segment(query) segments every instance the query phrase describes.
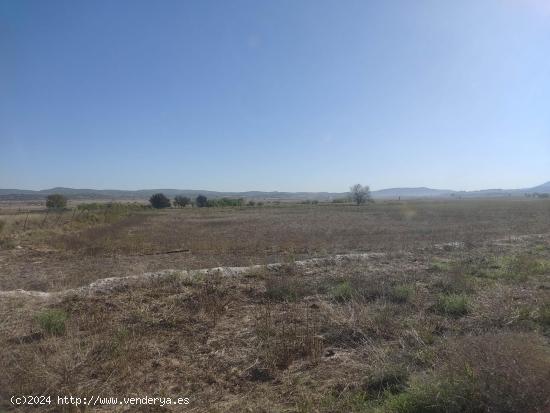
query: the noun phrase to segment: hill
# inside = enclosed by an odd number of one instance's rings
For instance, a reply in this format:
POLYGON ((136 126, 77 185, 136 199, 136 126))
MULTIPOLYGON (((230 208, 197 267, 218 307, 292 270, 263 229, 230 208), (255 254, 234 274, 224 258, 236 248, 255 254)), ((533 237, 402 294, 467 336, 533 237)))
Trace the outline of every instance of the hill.
MULTIPOLYGON (((239 197, 250 199, 279 200, 314 200, 329 201, 333 199, 345 197, 348 192, 295 192, 261 191, 228 192, 188 189, 170 189, 170 188, 134 190, 100 189, 80 189, 61 187, 34 191, 21 189, 0 189, 0 199, 7 200, 22 200, 45 199, 49 194, 60 193, 71 199, 111 199, 140 200, 147 199, 155 193, 161 192, 170 197, 181 195, 191 197, 195 197, 202 194, 210 198, 239 197)), ((482 198, 512 196, 518 197, 534 193, 550 193, 550 181, 532 188, 512 189, 491 189, 472 191, 457 191, 445 189, 435 189, 426 187, 402 188, 391 188, 372 191, 373 199, 393 199, 465 197, 478 197, 482 198)))

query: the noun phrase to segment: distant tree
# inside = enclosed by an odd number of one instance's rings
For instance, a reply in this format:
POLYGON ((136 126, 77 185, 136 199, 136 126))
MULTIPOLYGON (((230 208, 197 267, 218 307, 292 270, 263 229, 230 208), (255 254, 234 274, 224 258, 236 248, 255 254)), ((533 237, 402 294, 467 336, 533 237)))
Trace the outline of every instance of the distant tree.
POLYGON ((150 197, 149 201, 152 207, 158 209, 171 207, 171 203, 170 201, 164 194, 160 193, 156 193, 150 197))
POLYGON ((197 207, 204 207, 208 206, 208 200, 206 196, 202 195, 198 195, 196 198, 195 203, 197 207))
POLYGON ((67 198, 64 196, 60 194, 52 194, 47 196, 46 204, 47 208, 54 209, 60 209, 66 207, 67 203, 67 198))
POLYGON ((369 186, 363 186, 360 184, 354 184, 350 189, 350 196, 354 202, 358 205, 362 205, 371 200, 370 190, 369 186))
POLYGON ((177 195, 174 200, 174 205, 175 205, 182 208, 186 207, 191 202, 190 198, 183 196, 177 195))

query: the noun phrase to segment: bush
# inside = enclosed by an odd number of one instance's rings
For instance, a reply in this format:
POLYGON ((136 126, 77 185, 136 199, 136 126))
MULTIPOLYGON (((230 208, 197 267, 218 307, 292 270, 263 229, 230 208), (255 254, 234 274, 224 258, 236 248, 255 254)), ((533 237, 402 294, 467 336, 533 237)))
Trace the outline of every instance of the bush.
POLYGON ((247 205, 250 206, 255 206, 256 202, 255 204, 255 201, 249 200, 251 201, 248 201, 247 205))
POLYGON ((65 208, 67 204, 67 198, 64 196, 60 194, 52 194, 47 196, 46 204, 47 208, 54 209, 56 209, 65 208))
POLYGON ((166 208, 170 207, 171 205, 170 201, 165 195, 161 193, 157 193, 157 194, 152 195, 149 201, 152 207, 157 209, 166 208))
POLYGON ((197 207, 207 207, 208 205, 208 200, 206 196, 202 195, 198 195, 196 198, 195 203, 197 207))
POLYGON ((36 319, 41 328, 47 333, 54 335, 64 335, 66 327, 65 323, 68 318, 67 312, 59 309, 49 309, 39 313, 36 317, 36 319))
POLYGON ((177 195, 174 200, 174 205, 175 205, 182 208, 186 207, 191 202, 190 198, 183 196, 177 195))
POLYGON ((241 198, 223 198, 219 199, 207 200, 207 206, 210 207, 239 207, 243 205, 245 201, 241 198))
POLYGON ((438 300, 435 307, 438 312, 442 314, 449 315, 455 317, 459 317, 464 315, 469 312, 469 301, 466 295, 460 294, 450 294, 446 295, 441 295, 438 300))

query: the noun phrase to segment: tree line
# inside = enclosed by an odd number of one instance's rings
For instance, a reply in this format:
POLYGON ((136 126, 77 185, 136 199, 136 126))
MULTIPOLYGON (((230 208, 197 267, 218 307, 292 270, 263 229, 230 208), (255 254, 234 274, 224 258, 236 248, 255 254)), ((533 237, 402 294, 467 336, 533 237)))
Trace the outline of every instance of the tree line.
MULTIPOLYGON (((227 198, 213 199, 209 200, 206 196, 200 194, 193 200, 187 196, 179 195, 175 196, 172 202, 167 196, 162 193, 156 193, 151 196, 149 200, 150 206, 156 209, 168 208, 173 206, 180 208, 184 208, 190 205, 198 207, 235 207, 244 206, 245 202, 243 198, 227 198)), ((364 186, 360 184, 356 184, 350 188, 349 199, 358 205, 365 204, 372 201, 369 186, 364 186)), ((46 206, 50 209, 62 209, 66 207, 68 201, 66 196, 59 194, 50 194, 46 200, 46 206)), ((252 206, 257 205, 262 206, 262 202, 249 201, 245 205, 252 206)))

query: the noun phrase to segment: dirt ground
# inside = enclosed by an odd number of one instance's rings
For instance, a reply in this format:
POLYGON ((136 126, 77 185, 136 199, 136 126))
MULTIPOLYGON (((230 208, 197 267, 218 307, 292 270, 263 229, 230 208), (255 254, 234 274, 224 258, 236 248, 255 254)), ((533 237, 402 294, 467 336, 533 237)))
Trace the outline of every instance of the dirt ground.
POLYGON ((342 253, 371 251, 394 252, 428 247, 435 244, 458 241, 481 246, 485 241, 528 234, 550 232, 550 202, 521 200, 463 200, 452 202, 380 202, 366 208, 360 208, 350 205, 294 205, 247 208, 199 208, 175 209, 158 212, 143 211, 126 216, 107 224, 95 222, 76 225, 72 210, 57 215, 53 212, 44 220, 44 211, 31 214, 23 231, 26 215, 24 207, 0 210, 0 220, 5 220, 10 248, 0 248, 0 290, 23 289, 47 291, 83 285, 100 278, 129 275, 141 272, 169 269, 262 264, 342 253))
MULTIPOLYGON (((0 369, 0 410, 37 411, 34 407, 15 408, 8 401, 13 394, 133 396, 182 396, 191 399, 188 406, 94 406, 88 411, 335 412, 548 412, 550 408, 550 202, 523 200, 379 203, 365 208, 343 205, 270 206, 235 209, 197 209, 133 212, 109 222, 76 222, 69 212, 42 226, 43 216, 37 211, 32 224, 22 231, 24 215, 6 210, 1 218, 10 216, 0 257, 0 291, 17 289, 49 291, 50 295, 0 294, 0 369), (107 282, 108 288, 79 288, 103 277, 137 276, 107 282), (219 266, 252 266, 248 269, 192 270, 219 266)), ((65 411, 58 406, 42 406, 40 411, 65 411)))

